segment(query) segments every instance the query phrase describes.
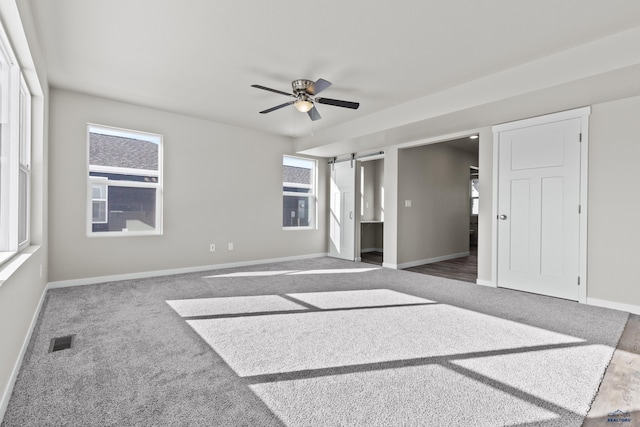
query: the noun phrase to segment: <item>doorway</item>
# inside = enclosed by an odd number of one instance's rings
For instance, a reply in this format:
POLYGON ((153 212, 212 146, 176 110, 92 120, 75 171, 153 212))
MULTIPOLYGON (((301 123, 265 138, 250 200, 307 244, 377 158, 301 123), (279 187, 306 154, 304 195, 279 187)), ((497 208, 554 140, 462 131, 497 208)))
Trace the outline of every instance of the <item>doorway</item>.
POLYGON ((477 134, 452 140, 399 150, 398 211, 398 267, 415 272, 466 281, 475 283, 477 278, 477 234, 479 191, 478 181, 479 177, 478 160, 479 145, 477 134))
POLYGON ((384 242, 384 158, 373 157, 366 160, 358 161, 360 195, 359 206, 359 224, 358 245, 361 261, 368 263, 379 265, 383 264, 384 242))

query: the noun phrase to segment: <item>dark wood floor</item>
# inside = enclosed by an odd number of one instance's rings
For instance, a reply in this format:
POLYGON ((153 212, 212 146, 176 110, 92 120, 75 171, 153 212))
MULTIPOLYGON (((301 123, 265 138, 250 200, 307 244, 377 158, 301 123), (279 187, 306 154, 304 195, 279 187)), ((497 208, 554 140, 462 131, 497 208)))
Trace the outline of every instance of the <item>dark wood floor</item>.
MULTIPOLYGON (((477 247, 473 246, 470 249, 470 254, 469 256, 407 268, 406 270, 418 273, 453 279, 472 283, 476 283, 477 275, 477 247)), ((382 260, 383 254, 380 252, 371 252, 361 254, 362 262, 372 263, 373 264, 382 265, 382 260)))
POLYGON ((381 252, 367 252, 361 254, 361 261, 367 263, 379 265, 382 265, 383 261, 383 253, 381 252))

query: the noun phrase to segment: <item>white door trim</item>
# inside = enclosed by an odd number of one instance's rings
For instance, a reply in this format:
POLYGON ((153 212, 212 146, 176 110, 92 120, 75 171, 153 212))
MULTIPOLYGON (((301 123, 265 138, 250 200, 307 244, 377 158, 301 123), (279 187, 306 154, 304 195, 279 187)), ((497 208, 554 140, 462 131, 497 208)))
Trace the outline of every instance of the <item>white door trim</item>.
POLYGON ((587 272, 587 252, 588 184, 588 121, 591 110, 591 106, 579 108, 513 122, 496 125, 492 127, 493 135, 493 189, 492 212, 492 263, 491 286, 498 287, 498 229, 497 225, 498 207, 498 197, 499 155, 498 148, 500 132, 540 125, 578 118, 581 118, 581 127, 580 180, 580 203, 581 207, 579 241, 579 274, 580 278, 579 303, 587 304, 587 287, 588 283, 587 272))
POLYGON ((540 125, 555 122, 577 118, 584 118, 590 115, 591 107, 589 106, 575 109, 529 118, 517 121, 500 124, 492 126, 492 130, 494 134, 505 131, 540 125))

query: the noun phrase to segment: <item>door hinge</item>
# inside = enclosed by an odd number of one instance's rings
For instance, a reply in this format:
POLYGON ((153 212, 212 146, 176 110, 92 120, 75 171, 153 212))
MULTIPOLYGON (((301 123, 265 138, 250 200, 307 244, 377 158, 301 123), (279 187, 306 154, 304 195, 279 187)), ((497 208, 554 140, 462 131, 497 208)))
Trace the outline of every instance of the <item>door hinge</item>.
POLYGON ((579 136, 579 142, 582 142, 582 133, 580 133, 579 136))
POLYGON ((577 283, 578 286, 580 286, 580 281, 581 283, 580 279, 580 276, 578 276, 577 283))
POLYGON ((578 213, 581 214, 581 203, 578 207, 578 213))

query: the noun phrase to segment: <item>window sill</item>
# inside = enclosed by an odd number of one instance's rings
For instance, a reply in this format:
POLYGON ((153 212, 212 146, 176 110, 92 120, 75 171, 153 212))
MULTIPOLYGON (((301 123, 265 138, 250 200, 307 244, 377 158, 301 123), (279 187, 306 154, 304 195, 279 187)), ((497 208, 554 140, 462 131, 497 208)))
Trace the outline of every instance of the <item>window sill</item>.
POLYGON ((16 255, 16 252, 0 252, 0 270, 2 267, 2 265, 10 259, 15 255, 16 255))
POLYGON ((315 230, 318 228, 311 226, 307 227, 283 227, 282 230, 287 231, 306 230, 315 230))
POLYGON ((12 276, 30 257, 38 251, 41 246, 39 245, 32 245, 17 253, 9 252, 0 252, 0 286, 12 276))
POLYGON ((111 232, 88 232, 86 237, 94 238, 99 237, 97 238, 104 237, 130 237, 153 236, 162 236, 164 232, 160 231, 125 231, 127 232, 119 231, 113 231, 111 232))

